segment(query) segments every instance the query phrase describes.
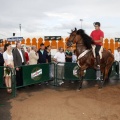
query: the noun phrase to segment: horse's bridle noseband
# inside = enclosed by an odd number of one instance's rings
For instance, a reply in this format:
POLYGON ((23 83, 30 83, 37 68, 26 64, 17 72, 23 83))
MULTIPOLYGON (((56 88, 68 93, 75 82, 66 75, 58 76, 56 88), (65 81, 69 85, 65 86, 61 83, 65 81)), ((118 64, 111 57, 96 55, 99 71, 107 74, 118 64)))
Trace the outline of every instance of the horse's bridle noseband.
POLYGON ((69 42, 73 42, 76 36, 75 34, 74 38, 69 42))
MULTIPOLYGON (((77 35, 73 36, 75 37, 69 42, 72 42, 72 44, 77 35)), ((77 43, 76 41, 76 44, 83 45, 83 43, 77 43)))

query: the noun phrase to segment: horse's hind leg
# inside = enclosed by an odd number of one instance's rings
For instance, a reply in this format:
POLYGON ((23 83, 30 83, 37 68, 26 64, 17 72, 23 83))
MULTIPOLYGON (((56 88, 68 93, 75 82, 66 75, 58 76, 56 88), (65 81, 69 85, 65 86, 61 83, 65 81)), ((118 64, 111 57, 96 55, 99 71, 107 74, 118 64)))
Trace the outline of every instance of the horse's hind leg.
POLYGON ((99 88, 102 88, 104 84, 105 80, 109 79, 108 78, 108 74, 111 67, 113 63, 114 59, 114 58, 109 57, 106 63, 106 65, 104 69, 104 76, 103 80, 100 81, 99 88))

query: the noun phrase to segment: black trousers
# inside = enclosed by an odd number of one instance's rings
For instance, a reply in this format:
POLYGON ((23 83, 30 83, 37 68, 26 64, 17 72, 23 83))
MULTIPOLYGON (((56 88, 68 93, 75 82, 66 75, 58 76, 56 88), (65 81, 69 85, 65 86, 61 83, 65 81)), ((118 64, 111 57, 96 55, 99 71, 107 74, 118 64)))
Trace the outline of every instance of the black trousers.
POLYGON ((18 72, 16 69, 16 85, 18 86, 22 86, 23 84, 22 72, 22 68, 20 68, 18 72))
MULTIPOLYGON (((21 67, 18 72, 16 69, 16 85, 19 86, 23 86, 23 80, 22 67, 21 67)), ((24 63, 21 64, 24 65, 24 63)))
POLYGON ((100 52, 101 46, 100 45, 96 45, 95 51, 96 57, 99 56, 99 50, 100 52))

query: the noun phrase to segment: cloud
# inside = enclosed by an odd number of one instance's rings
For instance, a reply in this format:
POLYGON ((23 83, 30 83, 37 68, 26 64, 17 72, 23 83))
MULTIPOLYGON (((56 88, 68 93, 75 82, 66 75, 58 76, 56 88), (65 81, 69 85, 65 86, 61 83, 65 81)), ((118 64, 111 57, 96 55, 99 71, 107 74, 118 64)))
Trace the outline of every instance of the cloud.
POLYGON ((45 15, 49 16, 47 17, 52 17, 60 19, 74 19, 75 17, 76 16, 70 13, 55 13, 45 12, 45 15))
POLYGON ((88 34, 94 29, 93 26, 93 22, 98 21, 100 21, 102 25, 102 28, 106 34, 106 35, 110 36, 108 35, 116 36, 116 33, 118 33, 117 36, 120 32, 120 28, 119 30, 120 22, 120 15, 119 13, 120 9, 119 4, 120 6, 120 2, 119 0, 113 1, 115 0, 90 0, 92 1, 84 0, 76 0, 72 1, 68 0, 49 0, 51 1, 45 0, 15 0, 1 0, 0 3, 1 3, 0 12, 1 18, 0 16, 0 37, 5 37, 1 35, 2 33, 6 36, 10 37, 14 31, 18 36, 19 34, 19 24, 23 25, 22 26, 22 34, 23 36, 52 35, 57 35, 68 36, 67 32, 68 32, 75 27, 80 28, 81 28, 81 24, 80 21, 81 17, 83 19, 83 23, 82 25, 88 34))

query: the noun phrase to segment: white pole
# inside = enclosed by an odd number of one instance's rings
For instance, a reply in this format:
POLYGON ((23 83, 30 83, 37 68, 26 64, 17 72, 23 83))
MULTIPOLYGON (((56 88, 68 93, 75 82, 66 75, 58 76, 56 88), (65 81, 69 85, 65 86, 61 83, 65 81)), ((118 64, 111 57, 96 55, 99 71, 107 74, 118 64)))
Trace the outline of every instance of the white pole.
POLYGON ((82 30, 82 25, 83 19, 80 19, 81 23, 81 28, 82 30))
POLYGON ((19 24, 20 34, 21 37, 21 24, 19 24))

